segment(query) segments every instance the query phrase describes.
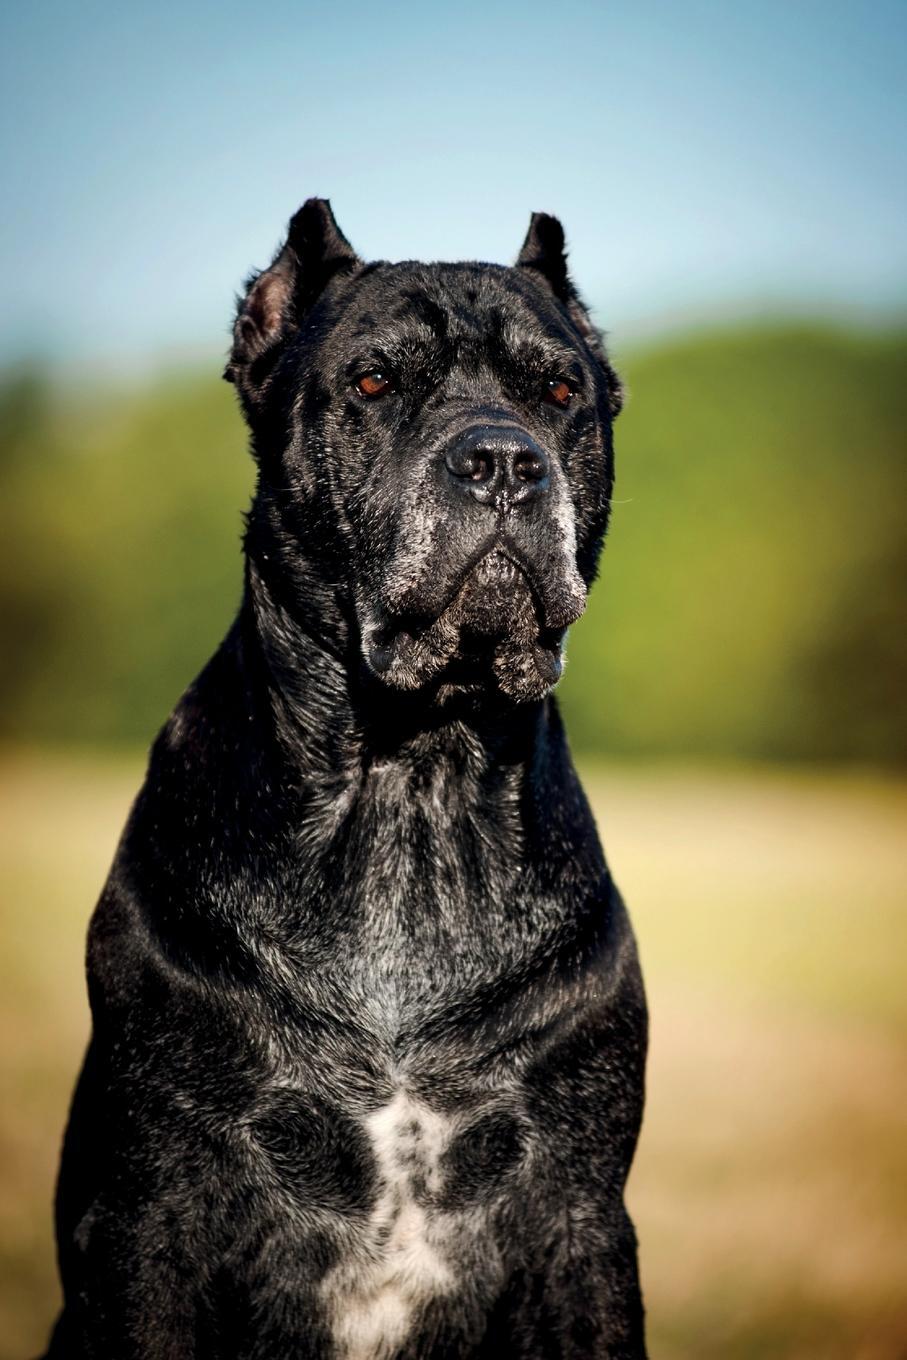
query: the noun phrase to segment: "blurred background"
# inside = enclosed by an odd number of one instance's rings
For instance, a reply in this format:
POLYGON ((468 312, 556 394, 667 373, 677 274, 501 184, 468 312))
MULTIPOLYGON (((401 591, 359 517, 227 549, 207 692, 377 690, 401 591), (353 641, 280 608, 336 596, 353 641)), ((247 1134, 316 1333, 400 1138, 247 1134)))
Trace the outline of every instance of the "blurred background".
POLYGON ((60 1136, 87 1029, 82 963, 84 931, 156 728, 229 626, 241 585, 239 537, 253 477, 232 389, 219 381, 235 291, 250 268, 266 264, 291 212, 309 194, 330 196, 342 228, 367 258, 514 258, 533 208, 561 215, 575 271, 631 396, 617 426, 618 498, 598 586, 572 639, 561 699, 611 862, 636 921, 652 1010, 651 1097, 629 1194, 639 1233, 653 1360, 892 1360, 907 1356, 907 915, 904 908, 907 719, 905 376, 907 309, 902 98, 907 11, 899 4, 763 0, 602 3, 319 6, 275 0, 257 12, 230 1, 36 3, 5 8, 0 39, 5 272, 0 360, 0 881, 3 939, 0 955, 0 1358, 24 1357, 40 1348, 57 1302, 50 1209, 60 1136))

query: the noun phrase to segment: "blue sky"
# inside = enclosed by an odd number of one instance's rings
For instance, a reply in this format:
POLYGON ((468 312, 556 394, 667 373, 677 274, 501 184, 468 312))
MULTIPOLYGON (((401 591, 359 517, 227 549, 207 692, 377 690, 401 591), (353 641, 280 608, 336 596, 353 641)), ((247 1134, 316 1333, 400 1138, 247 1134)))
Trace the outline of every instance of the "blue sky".
POLYGON ((369 258, 513 258, 533 208, 556 212, 566 223, 576 278, 615 340, 691 319, 757 311, 829 312, 862 317, 903 313, 907 299, 903 138, 905 3, 850 4, 765 0, 534 4, 323 5, 195 0, 149 4, 37 0, 5 10, 0 37, 3 112, 0 151, 6 195, 0 230, 6 270, 0 360, 31 351, 67 362, 139 367, 163 356, 223 349, 233 292, 249 268, 266 263, 292 210, 311 193, 329 196, 345 233, 369 258))

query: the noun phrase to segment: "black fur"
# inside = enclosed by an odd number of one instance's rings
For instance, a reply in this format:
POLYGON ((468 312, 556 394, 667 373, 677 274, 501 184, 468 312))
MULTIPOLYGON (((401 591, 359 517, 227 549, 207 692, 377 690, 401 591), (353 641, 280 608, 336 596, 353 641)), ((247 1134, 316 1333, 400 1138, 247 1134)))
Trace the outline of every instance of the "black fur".
POLYGON ((560 673, 563 635, 582 610, 606 528, 612 481, 611 421, 621 402, 617 380, 567 274, 560 224, 536 214, 517 266, 360 263, 322 200, 310 200, 293 219, 286 245, 240 301, 229 368, 249 423, 260 476, 247 527, 245 596, 231 632, 162 730, 90 929, 88 970, 94 1029, 65 1141, 56 1217, 65 1304, 47 1355, 68 1360, 269 1360, 273 1357, 623 1357, 645 1356, 634 1234, 622 1200, 642 1111, 647 1016, 632 934, 573 768, 550 687, 560 673), (385 395, 362 396, 358 380, 380 371, 385 395))

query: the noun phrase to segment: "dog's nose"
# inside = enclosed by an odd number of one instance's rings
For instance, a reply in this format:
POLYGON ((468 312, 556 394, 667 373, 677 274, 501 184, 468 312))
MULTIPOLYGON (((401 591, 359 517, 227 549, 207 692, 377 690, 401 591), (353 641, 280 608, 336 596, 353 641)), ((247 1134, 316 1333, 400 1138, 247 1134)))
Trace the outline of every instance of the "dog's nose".
POLYGON ((455 485, 481 503, 496 504, 503 499, 512 504, 519 504, 534 499, 548 490, 550 465, 547 455, 527 433, 510 427, 481 425, 470 428, 458 437, 446 450, 444 460, 448 472, 455 485))

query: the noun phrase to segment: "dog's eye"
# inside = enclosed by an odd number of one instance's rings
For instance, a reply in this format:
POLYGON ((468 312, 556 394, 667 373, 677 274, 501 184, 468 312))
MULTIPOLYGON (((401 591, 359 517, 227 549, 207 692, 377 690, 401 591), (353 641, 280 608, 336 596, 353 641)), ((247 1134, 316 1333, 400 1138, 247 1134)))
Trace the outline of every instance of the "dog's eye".
POLYGON ((544 395, 546 401, 562 408, 566 407, 572 399, 573 391, 569 384, 563 380, 552 380, 547 383, 544 395))
POLYGON ((362 396, 373 399, 384 395, 391 390, 391 381, 388 375, 378 370, 364 374, 358 378, 355 385, 357 390, 362 396))

